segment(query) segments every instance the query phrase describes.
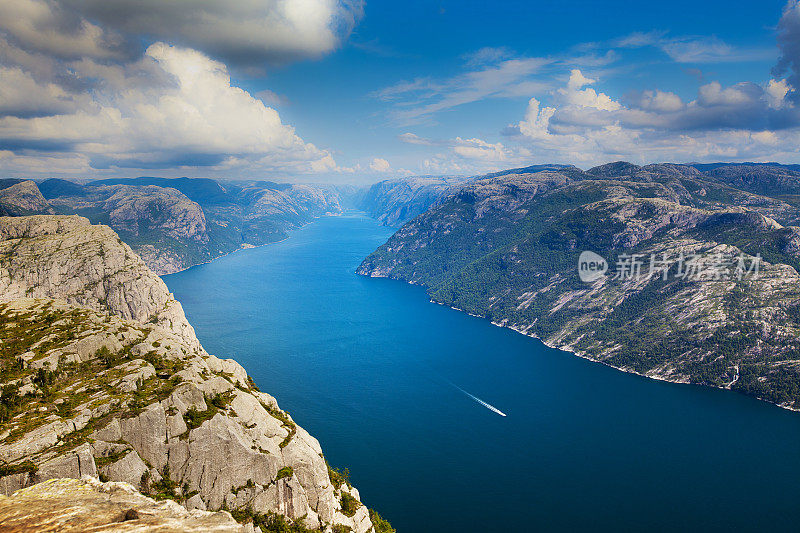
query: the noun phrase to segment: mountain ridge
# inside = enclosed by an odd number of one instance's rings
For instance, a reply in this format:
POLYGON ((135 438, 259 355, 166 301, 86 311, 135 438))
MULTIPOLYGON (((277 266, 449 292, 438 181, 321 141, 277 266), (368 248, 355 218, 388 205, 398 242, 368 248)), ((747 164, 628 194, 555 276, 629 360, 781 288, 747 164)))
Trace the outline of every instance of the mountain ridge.
MULTIPOLYGON (((645 166, 610 164, 573 176, 551 171, 476 179, 441 199, 426 212, 408 222, 359 266, 358 274, 397 279, 425 286, 431 299, 538 338, 549 344, 617 368, 655 378, 733 389, 796 410, 800 404, 800 351, 795 338, 800 330, 794 311, 800 292, 797 221, 800 210, 792 198, 758 195, 732 186, 733 179, 705 174, 688 165, 661 164, 645 166), (666 265, 674 276, 680 254, 716 254, 731 262, 737 257, 763 257, 762 277, 756 280, 704 280, 614 279, 607 275, 589 284, 578 280, 578 256, 584 249, 602 254, 611 267, 619 256, 669 254, 673 260, 666 265)), ((778 168, 773 173, 800 184, 800 173, 778 168)))

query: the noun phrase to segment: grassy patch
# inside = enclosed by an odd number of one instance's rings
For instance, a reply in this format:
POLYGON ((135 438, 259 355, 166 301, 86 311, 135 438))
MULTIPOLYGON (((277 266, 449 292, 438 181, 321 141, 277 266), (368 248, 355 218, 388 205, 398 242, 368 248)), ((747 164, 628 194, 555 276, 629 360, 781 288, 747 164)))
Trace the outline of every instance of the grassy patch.
POLYGON ((38 470, 38 468, 30 459, 17 464, 4 464, 0 465, 0 477, 22 473, 26 473, 35 474, 38 470))
POLYGON ((250 508, 243 508, 229 511, 235 520, 240 523, 253 523, 254 527, 259 527, 263 533, 311 533, 319 530, 313 530, 306 527, 300 523, 302 519, 299 519, 293 522, 282 515, 273 512, 263 513, 256 513, 250 508))
POLYGON ((193 407, 189 409, 184 414, 184 420, 187 426, 190 430, 198 428, 207 420, 211 419, 219 410, 213 406, 209 406, 205 411, 199 411, 193 407))
POLYGON ((106 456, 95 458, 95 463, 97 467, 102 467, 114 463, 118 461, 128 454, 132 450, 126 449, 116 452, 114 452, 106 456))
POLYGON ((296 433, 297 428, 294 422, 290 419, 286 413, 278 409, 275 409, 267 405, 262 403, 262 405, 269 414, 281 422, 283 427, 288 430, 288 434, 279 445, 280 448, 287 446, 296 433))
POLYGON ((286 466, 282 468, 277 472, 276 481, 285 478, 290 478, 293 474, 293 468, 290 466, 286 466))

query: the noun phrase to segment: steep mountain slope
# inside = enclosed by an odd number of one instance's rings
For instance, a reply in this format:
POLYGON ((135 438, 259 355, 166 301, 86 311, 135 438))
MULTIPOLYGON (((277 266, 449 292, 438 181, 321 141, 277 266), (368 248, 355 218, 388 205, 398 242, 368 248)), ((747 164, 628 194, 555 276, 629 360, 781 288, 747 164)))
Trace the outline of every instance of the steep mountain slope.
POLYGON ((93 222, 110 225, 145 261, 158 274, 172 273, 208 261, 246 246, 261 245, 285 238, 289 230, 302 226, 318 216, 341 213, 340 194, 332 187, 254 182, 247 184, 222 183, 208 178, 143 178, 102 180, 83 185, 63 180, 48 179, 40 184, 44 195, 59 213, 84 215, 93 222))
POLYGON ((451 190, 464 182, 467 178, 453 177, 436 177, 430 176, 405 178, 381 181, 371 186, 357 204, 359 208, 388 226, 399 226, 424 212, 438 200, 448 194, 451 190))
POLYGON ((472 180, 498 177, 510 174, 522 175, 546 171, 557 171, 572 177, 585 175, 583 171, 571 165, 543 164, 507 170, 478 176, 415 176, 385 180, 374 184, 357 197, 356 207, 364 211, 387 226, 400 226, 426 211, 440 200, 455 192, 472 180))
POLYGON ((0 189, 0 216, 16 216, 38 214, 51 214, 55 211, 42 195, 36 185, 34 181, 22 181, 0 189))
POLYGON ((635 165, 616 163, 581 172, 544 171, 531 174, 509 174, 473 181, 403 227, 360 265, 359 274, 395 278, 426 286, 432 299, 537 337, 552 346, 563 348, 621 369, 661 379, 729 388, 791 408, 800 409, 800 276, 800 228, 784 225, 798 220, 799 210, 791 204, 736 188, 686 165, 635 165), (580 280, 577 261, 583 250, 600 254, 611 268, 589 284, 580 280), (751 268, 757 253, 763 258, 757 277, 743 271, 751 268), (642 275, 629 270, 635 260, 642 275))
POLYGON ((129 483, 145 494, 178 501, 190 509, 231 510, 240 521, 266 525, 285 519, 312 529, 342 526, 361 533, 372 530, 371 520, 354 487, 328 467, 318 442, 292 420, 267 393, 260 392, 236 361, 218 359, 203 350, 181 308, 161 281, 109 227, 90 225, 88 220, 77 216, 34 216, 30 217, 0 217, 0 455, 0 489, 4 494, 53 478, 95 476, 129 483))
POLYGON ((231 194, 238 190, 236 186, 225 187, 218 181, 208 178, 190 178, 184 177, 178 178, 139 177, 137 178, 123 178, 107 179, 92 181, 87 185, 92 186, 127 185, 132 186, 156 186, 164 188, 172 188, 179 191, 191 200, 202 205, 210 205, 229 202, 231 194))

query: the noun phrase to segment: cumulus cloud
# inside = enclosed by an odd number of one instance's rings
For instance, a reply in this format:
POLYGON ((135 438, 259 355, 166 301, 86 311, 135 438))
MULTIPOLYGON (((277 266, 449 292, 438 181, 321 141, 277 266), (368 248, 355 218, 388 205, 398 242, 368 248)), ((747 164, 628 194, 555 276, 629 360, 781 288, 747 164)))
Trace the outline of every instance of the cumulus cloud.
POLYGON ((0 2, 0 31, 21 48, 60 58, 78 58, 82 57, 101 58, 110 58, 123 56, 124 39, 120 34, 108 31, 80 16, 80 13, 55 1, 37 0, 15 0, 0 2))
POLYGON ((786 79, 780 80, 773 80, 775 79, 769 81, 765 91, 765 93, 769 106, 774 109, 781 109, 787 106, 791 105, 787 98, 788 94, 793 90, 786 79))
POLYGON ((53 83, 38 83, 31 74, 18 67, 8 67, 0 66, 0 117, 11 114, 24 117, 29 116, 57 114, 67 112, 73 109, 82 98, 78 95, 71 95, 61 87, 53 83))
MULTIPOLYGON (((797 160, 797 147, 800 142, 800 113, 790 97, 796 92, 788 79, 771 79, 762 85, 746 82, 725 86, 715 80, 700 86, 694 99, 686 101, 674 93, 657 89, 631 92, 624 100, 618 100, 594 88, 598 81, 585 75, 580 69, 573 69, 564 85, 550 92, 548 106, 538 97, 530 98, 523 119, 505 129, 508 143, 495 143, 477 138, 428 139, 409 132, 399 136, 405 143, 443 147, 447 150, 423 161, 423 168, 430 171, 449 172, 467 171, 472 173, 533 163, 558 162, 592 165, 618 158, 642 163, 656 161, 767 160, 797 160)), ((663 36, 647 34, 631 37, 632 43, 638 45, 663 36)))
POLYGON ((80 10, 89 18, 122 32, 145 35, 198 49, 212 56, 223 58, 227 61, 246 64, 318 56, 331 51, 350 33, 363 14, 363 0, 237 0, 233 2, 221 2, 214 0, 195 0, 179 2, 166 2, 162 0, 61 0, 75 9, 80 10))
MULTIPOLYGON (((778 25, 778 33, 777 40, 781 54, 778 62, 773 71, 773 76, 780 78, 788 74, 788 82, 794 89, 800 88, 800 0, 790 0, 785 7, 778 25)), ((795 102, 800 101, 800 93, 796 90, 790 96, 795 102)))
MULTIPOLYGON (((389 113, 390 120, 401 125, 412 125, 432 121, 433 115, 467 104, 492 98, 514 98, 553 90, 553 79, 567 68, 573 67, 567 87, 558 90, 569 103, 582 107, 610 111, 618 111, 620 104, 607 95, 590 87, 597 80, 584 76, 582 69, 600 69, 620 60, 618 49, 652 47, 660 49, 674 61, 680 63, 714 63, 766 58, 772 51, 737 49, 715 37, 668 36, 667 32, 653 31, 646 33, 636 33, 605 43, 585 43, 563 54, 547 57, 529 57, 516 55, 507 48, 485 47, 461 57, 465 60, 465 72, 448 78, 423 77, 402 81, 374 92, 372 96, 393 105, 389 113)), ((655 92, 648 96, 652 106, 674 106, 678 103, 672 93, 655 92)))
MULTIPOLYGON (((226 66, 195 50, 173 46, 159 42, 148 47, 143 57, 134 64, 111 66, 85 61, 72 64, 73 68, 95 73, 102 72, 105 83, 95 88, 91 99, 74 102, 77 106, 72 112, 42 116, 24 117, 18 112, 0 119, 0 138, 2 145, 24 156, 30 156, 32 152, 82 154, 91 167, 164 168, 178 166, 218 166, 222 168, 246 165, 253 168, 305 171, 333 170, 336 166, 331 154, 301 140, 292 127, 283 123, 275 110, 232 84, 226 66), (144 78, 147 83, 136 83, 137 78, 144 78)), ((50 86, 36 86, 57 101, 63 94, 50 86)), ((0 76, 0 93, 9 90, 4 81, 15 81, 0 76)))
POLYGON ((141 36, 197 49, 212 57, 232 63, 246 65, 280 62, 306 57, 318 57, 333 50, 348 36, 363 15, 363 0, 238 0, 234 2, 221 2, 214 0, 186 0, 179 2, 156 0, 16 0, 0 3, 0 29, 23 48, 46 53, 59 57, 116 57, 136 54, 141 36))
POLYGON ((79 168, 83 173, 112 168, 160 169, 202 167, 232 173, 243 169, 288 172, 317 172, 340 171, 330 153, 302 140, 272 106, 286 103, 286 99, 266 89, 254 97, 231 82, 228 66, 220 58, 243 65, 318 56, 335 48, 362 15, 362 0, 243 0, 231 3, 202 0, 167 2, 151 0, 17 0, 0 4, 0 169, 39 168, 37 157, 56 172, 79 168))
POLYGON ((559 92, 567 103, 573 105, 580 107, 586 107, 608 111, 613 111, 621 108, 620 104, 614 101, 607 95, 603 93, 598 93, 590 87, 582 89, 585 86, 595 83, 596 80, 585 77, 579 69, 572 69, 566 88, 559 89, 559 92))
POLYGON ((657 160, 680 160, 761 157, 766 154, 777 156, 791 152, 800 137, 800 118, 796 109, 786 98, 791 89, 785 80, 771 80, 763 86, 752 83, 741 83, 726 87, 715 81, 701 86, 695 99, 685 103, 676 94, 657 90, 640 92, 629 96, 627 105, 589 87, 597 81, 585 77, 580 71, 573 70, 565 87, 556 91, 553 105, 543 106, 537 98, 531 98, 523 120, 507 129, 507 133, 540 157, 544 156, 559 161, 580 161, 597 162, 617 158, 640 161, 657 160))
POLYGON ((684 104, 679 96, 672 92, 656 90, 648 90, 632 94, 629 98, 634 105, 644 110, 659 112, 673 112, 678 111, 684 108, 684 104))
POLYGON ((378 172, 387 172, 391 170, 391 166, 389 162, 385 159, 381 158, 373 158, 369 165, 371 170, 378 172))

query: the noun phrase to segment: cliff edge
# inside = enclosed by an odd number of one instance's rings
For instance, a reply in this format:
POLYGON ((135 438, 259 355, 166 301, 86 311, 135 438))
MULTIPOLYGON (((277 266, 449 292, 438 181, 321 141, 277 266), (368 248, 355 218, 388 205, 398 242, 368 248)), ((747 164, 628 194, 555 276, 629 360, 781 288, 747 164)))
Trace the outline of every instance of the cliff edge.
POLYGON ((312 530, 373 532, 372 520, 355 487, 327 464, 318 441, 297 425, 270 395, 259 391, 242 367, 232 359, 222 360, 204 351, 179 305, 165 285, 109 227, 92 225, 83 217, 42 215, 26 217, 0 217, 0 441, 0 493, 7 494, 51 479, 95 476, 103 480, 129 483, 144 495, 176 501, 189 510, 230 511, 240 522, 265 525, 280 519, 312 530))

